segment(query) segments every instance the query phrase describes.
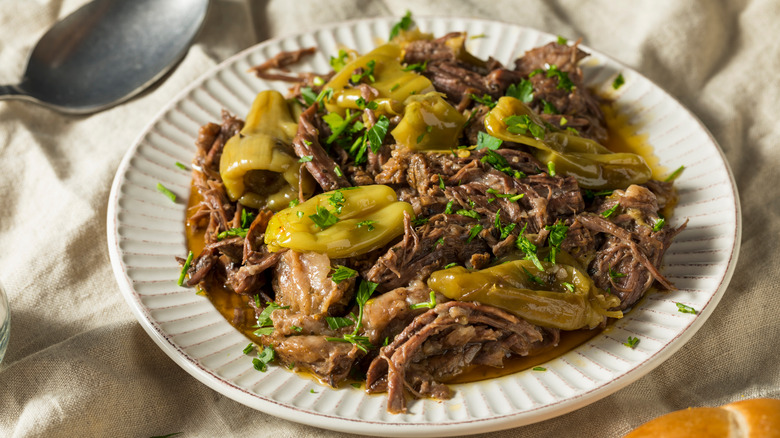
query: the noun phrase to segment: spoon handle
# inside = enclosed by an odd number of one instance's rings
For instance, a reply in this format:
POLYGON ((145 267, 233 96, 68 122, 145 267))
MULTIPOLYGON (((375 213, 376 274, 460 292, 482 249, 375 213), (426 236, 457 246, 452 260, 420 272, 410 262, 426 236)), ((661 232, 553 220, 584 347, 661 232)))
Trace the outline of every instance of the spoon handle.
POLYGON ((0 100, 9 99, 15 98, 15 96, 19 96, 23 94, 17 86, 11 85, 0 85, 0 100))

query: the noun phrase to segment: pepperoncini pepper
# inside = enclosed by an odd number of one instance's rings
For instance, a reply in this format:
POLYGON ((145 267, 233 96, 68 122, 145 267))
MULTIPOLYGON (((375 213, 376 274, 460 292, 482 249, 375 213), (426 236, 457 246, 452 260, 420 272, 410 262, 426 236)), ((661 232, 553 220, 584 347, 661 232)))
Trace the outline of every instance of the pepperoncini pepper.
POLYGON ((478 271, 470 271, 460 266, 433 272, 426 283, 431 289, 452 299, 464 301, 477 301, 504 309, 536 325, 558 328, 565 330, 574 330, 586 327, 593 328, 602 323, 607 316, 617 318, 622 317, 622 312, 607 310, 620 305, 619 298, 612 295, 606 295, 594 286, 592 281, 585 272, 571 265, 541 262, 545 270, 540 272, 531 260, 513 260, 478 271))
POLYGON ((403 117, 397 126, 391 132, 396 142, 403 145, 412 150, 422 151, 429 150, 449 150, 455 147, 467 119, 444 99, 441 93, 432 92, 422 95, 409 97, 406 101, 406 105, 403 117))
POLYGON ((274 215, 269 222, 265 235, 265 242, 271 251, 278 251, 283 248, 289 248, 300 252, 309 251, 327 254, 331 258, 340 258, 357 256, 385 246, 392 240, 403 233, 404 212, 413 214, 412 205, 397 200, 396 192, 391 188, 383 185, 371 185, 336 190, 317 195, 299 205, 282 210, 274 215))
MULTIPOLYGON (((300 164, 290 144, 297 131, 297 125, 293 119, 286 101, 279 92, 270 90, 258 93, 249 113, 244 127, 239 134, 231 138, 226 142, 220 161, 220 173, 227 193, 232 201, 237 201, 243 205, 259 209, 266 208, 277 211, 287 206, 290 201, 298 198, 300 164)), ((304 172, 303 190, 306 195, 313 193, 313 182, 308 174, 304 172)))
POLYGON ((323 101, 328 112, 337 112, 343 117, 347 108, 359 109, 358 99, 362 97, 360 89, 348 87, 351 78, 356 69, 361 69, 367 74, 369 85, 380 93, 371 100, 379 102, 379 110, 385 109, 397 111, 397 105, 382 102, 387 100, 401 102, 411 95, 426 93, 434 90, 432 83, 423 76, 411 71, 404 71, 400 61, 401 49, 397 44, 389 43, 378 47, 370 52, 350 62, 331 79, 323 88, 331 88, 334 92, 332 98, 323 101))
POLYGON ((532 147, 534 155, 543 163, 552 162, 558 172, 575 177, 581 187, 594 190, 624 188, 632 184, 643 184, 651 178, 651 170, 641 156, 631 153, 614 153, 594 141, 562 132, 550 132, 532 110, 515 97, 502 97, 485 118, 485 127, 488 134, 505 141, 525 144, 532 147), (533 131, 522 133, 506 123, 514 116, 527 117, 529 124, 534 124, 544 133, 540 136, 534 136, 533 131))

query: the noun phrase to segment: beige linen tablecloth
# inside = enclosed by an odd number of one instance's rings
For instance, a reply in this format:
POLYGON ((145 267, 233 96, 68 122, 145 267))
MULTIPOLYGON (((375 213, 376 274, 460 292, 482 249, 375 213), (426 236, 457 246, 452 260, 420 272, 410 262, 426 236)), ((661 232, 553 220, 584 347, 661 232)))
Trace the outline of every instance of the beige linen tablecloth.
MULTIPOLYGON (((656 415, 691 406, 715 405, 750 397, 780 397, 780 362, 778 358, 780 283, 780 124, 776 121, 780 110, 780 3, 775 0, 496 1, 338 1, 284 0, 262 1, 214 0, 204 29, 182 63, 163 82, 125 104, 89 117, 65 116, 28 103, 0 101, 0 279, 8 291, 12 314, 12 332, 7 356, 0 367, 0 436, 150 436, 181 432, 181 436, 215 436, 334 437, 342 434, 288 422, 245 407, 199 383, 167 357, 144 332, 121 296, 110 267, 106 242, 106 213, 110 184, 121 158, 141 129, 177 92, 221 60, 257 42, 345 19, 403 14, 407 8, 419 15, 446 15, 500 19, 572 38, 583 37, 585 43, 635 68, 675 96, 704 122, 721 146, 735 174, 741 197, 744 225, 741 253, 734 277, 721 303, 700 331, 669 360, 630 386, 585 408, 535 425, 486 435, 498 437, 617 437, 656 415)), ((30 49, 48 26, 83 4, 84 0, 4 0, 0 6, 0 83, 14 83, 21 75, 30 49)))

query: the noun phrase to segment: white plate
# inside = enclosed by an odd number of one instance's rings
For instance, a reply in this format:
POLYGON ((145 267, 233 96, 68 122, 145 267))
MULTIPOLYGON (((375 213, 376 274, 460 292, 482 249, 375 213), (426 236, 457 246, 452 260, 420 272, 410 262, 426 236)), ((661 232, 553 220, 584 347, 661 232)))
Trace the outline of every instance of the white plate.
MULTIPOLYGON (((344 46, 366 53, 389 34, 393 18, 342 23, 295 36, 268 41, 236 55, 202 77, 165 107, 141 134, 122 161, 113 184, 108 208, 108 242, 112 265, 121 290, 139 321, 156 343, 184 369, 209 387, 243 404, 286 419, 329 429, 365 434, 460 435, 514 427, 547 419, 583 407, 616 391, 643 376, 672 355, 700 328, 723 295, 736 263, 741 231, 740 209, 734 180, 719 148, 700 122, 664 91, 639 74, 593 50, 584 68, 587 82, 614 96, 619 108, 647 137, 662 165, 671 170, 683 165, 687 168, 677 181, 680 197, 672 225, 679 225, 686 217, 691 221, 665 255, 663 272, 680 290, 652 294, 610 330, 571 351, 544 364, 547 372, 526 371, 499 378, 455 386, 455 398, 442 402, 423 400, 410 403, 408 414, 388 415, 385 396, 369 396, 350 386, 335 391, 273 365, 267 373, 256 372, 242 350, 249 341, 219 315, 207 299, 175 284, 181 270, 173 257, 186 255, 184 221, 191 174, 176 168, 175 162, 189 163, 195 153, 194 142, 200 125, 219 120, 222 107, 244 118, 256 93, 267 88, 285 92, 288 84, 259 80, 246 71, 281 51, 316 46, 319 51, 295 67, 303 71, 328 72, 328 57, 344 46), (157 182, 172 190, 181 200, 173 203, 156 190, 157 182), (674 302, 680 302, 699 310, 698 315, 679 313, 674 302), (619 71, 626 83, 615 93, 610 86, 619 71), (622 345, 629 335, 641 339, 635 350, 622 345)), ((415 17, 420 29, 439 35, 460 30, 485 37, 468 41, 469 49, 482 59, 490 55, 507 65, 526 50, 554 40, 555 36, 509 24, 484 20, 415 17)))

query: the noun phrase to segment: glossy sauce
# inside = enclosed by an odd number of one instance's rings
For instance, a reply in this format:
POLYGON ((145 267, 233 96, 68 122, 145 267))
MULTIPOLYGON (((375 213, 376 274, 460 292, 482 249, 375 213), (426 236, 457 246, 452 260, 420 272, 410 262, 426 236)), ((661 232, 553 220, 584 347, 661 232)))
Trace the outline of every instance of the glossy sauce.
MULTIPOLYGON (((511 357, 505 360, 503 369, 486 366, 474 366, 446 383, 463 383, 495 378, 532 368, 564 354, 609 329, 609 324, 607 328, 590 330, 562 331, 559 345, 543 351, 533 356, 519 357, 511 357)), ((630 125, 626 116, 617 113, 612 105, 606 104, 601 106, 606 118, 609 140, 604 146, 615 152, 633 152, 643 157, 652 170, 653 178, 663 180, 668 170, 659 165, 659 160, 654 154, 652 146, 647 142, 647 135, 637 133, 636 128, 630 125)), ((224 318, 255 343, 260 343, 259 337, 253 336, 254 312, 248 304, 249 297, 236 294, 223 287, 215 285, 206 291, 199 291, 207 296, 224 318), (244 312, 244 317, 240 319, 251 323, 234 324, 236 312, 244 312)), ((195 232, 195 226, 190 221, 191 214, 203 198, 195 186, 191 185, 186 226, 186 233, 189 250, 199 255, 204 246, 204 232, 195 232)), ((304 377, 309 377, 316 381, 321 381, 310 373, 298 372, 304 377)))

